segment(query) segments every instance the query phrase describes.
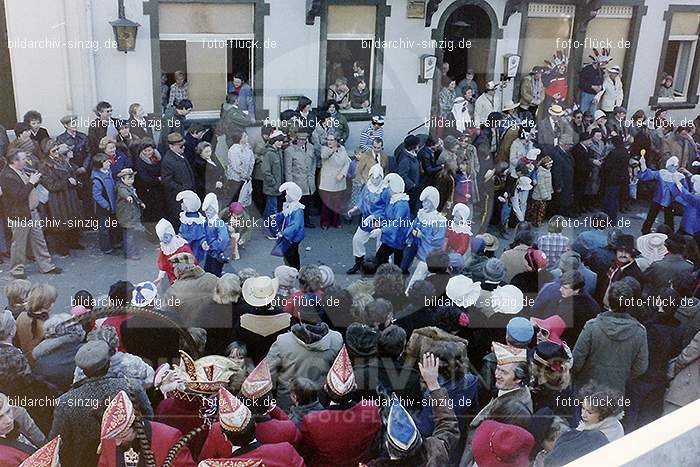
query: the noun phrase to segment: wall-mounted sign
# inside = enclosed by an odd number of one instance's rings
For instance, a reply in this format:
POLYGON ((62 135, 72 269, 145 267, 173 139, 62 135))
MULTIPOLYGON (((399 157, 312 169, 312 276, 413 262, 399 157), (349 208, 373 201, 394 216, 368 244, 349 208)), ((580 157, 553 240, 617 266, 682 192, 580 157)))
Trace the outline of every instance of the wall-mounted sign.
POLYGON ((420 72, 418 80, 419 83, 424 83, 429 80, 433 79, 436 69, 437 61, 437 56, 428 54, 425 54, 420 57, 420 72))
POLYGON ((517 74, 519 67, 521 57, 516 54, 504 54, 506 77, 509 78, 515 78, 517 74))
POLYGON ((425 0, 408 0, 407 7, 407 18, 414 18, 421 19, 425 17, 425 0))

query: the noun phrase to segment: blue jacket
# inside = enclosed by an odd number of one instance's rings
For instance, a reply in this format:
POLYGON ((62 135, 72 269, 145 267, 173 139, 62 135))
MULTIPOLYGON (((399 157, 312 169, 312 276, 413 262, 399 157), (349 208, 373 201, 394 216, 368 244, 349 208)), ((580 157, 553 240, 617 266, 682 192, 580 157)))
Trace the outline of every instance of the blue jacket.
MULTIPOLYGON (((580 233, 576 239, 572 246, 572 250, 576 251, 584 261, 590 253, 590 252, 598 248, 605 248, 608 244, 607 235, 606 230, 592 229, 580 233)), ((612 223, 609 227, 613 227, 612 223)))
MULTIPOLYGON (((206 256, 206 252, 202 248, 201 243, 206 240, 206 221, 200 224, 196 223, 187 224, 183 223, 180 226, 178 234, 188 241, 190 247, 195 257, 199 263, 204 263, 206 256)), ((185 216, 195 218, 199 216, 199 212, 187 212, 185 216)))
POLYGON ((385 219, 382 223, 382 233, 380 238, 381 242, 386 244, 391 247, 397 249, 402 249, 410 232, 411 221, 410 220, 410 209, 407 199, 396 201, 394 204, 388 203, 385 214, 385 219))
POLYGON ((440 220, 435 220, 427 223, 420 221, 418 217, 415 218, 411 230, 415 229, 421 232, 421 237, 413 240, 418 242, 418 246, 416 255, 420 261, 426 261, 426 257, 431 251, 438 250, 444 250, 447 228, 447 221, 442 215, 440 220))
POLYGON ((116 213, 116 185, 115 181, 110 173, 105 173, 99 170, 93 170, 91 178, 92 182, 92 193, 95 204, 112 213, 116 213))
POLYGON ((677 199, 684 207, 684 213, 681 222, 681 230, 691 235, 700 232, 700 196, 689 192, 684 189, 679 195, 677 199))
POLYGON ((638 180, 643 181, 647 181, 656 180, 656 190, 653 199, 654 202, 664 207, 670 206, 674 198, 678 193, 678 189, 673 181, 663 181, 660 176, 660 171, 648 169, 640 172, 638 175, 638 180))
POLYGON ((359 208, 361 212, 362 220, 360 225, 361 231, 370 232, 373 230, 371 222, 366 222, 366 219, 371 215, 373 216, 373 220, 383 221, 385 214, 386 207, 391 196, 391 192, 387 187, 380 192, 376 193, 369 191, 366 183, 361 192, 360 199, 359 208))
POLYGON ((113 178, 117 181, 117 174, 125 168, 133 168, 133 164, 130 155, 125 154, 121 151, 117 150, 115 160, 111 167, 113 178))
MULTIPOLYGON (((459 381, 439 379, 440 386, 446 390, 459 424, 460 431, 464 432, 468 416, 474 416, 479 413, 480 409, 478 394, 479 382, 477 377, 472 374, 467 374, 459 381)), ((423 399, 422 408, 415 418, 417 427, 423 437, 431 436, 435 427, 432 408, 429 402, 429 391, 426 391, 423 399)))
POLYGON ((293 243, 299 243, 305 238, 304 221, 304 210, 300 208, 285 216, 283 212, 276 213, 275 217, 277 225, 283 226, 282 235, 284 238, 293 243))
POLYGON ((420 162, 418 158, 404 149, 399 156, 398 171, 398 175, 402 178, 405 184, 405 191, 408 192, 418 188, 420 183, 420 162))
POLYGON ((205 222, 206 240, 209 246, 209 250, 205 253, 210 257, 217 259, 219 259, 223 256, 226 257, 230 257, 232 252, 232 241, 226 223, 218 217, 214 220, 205 222))

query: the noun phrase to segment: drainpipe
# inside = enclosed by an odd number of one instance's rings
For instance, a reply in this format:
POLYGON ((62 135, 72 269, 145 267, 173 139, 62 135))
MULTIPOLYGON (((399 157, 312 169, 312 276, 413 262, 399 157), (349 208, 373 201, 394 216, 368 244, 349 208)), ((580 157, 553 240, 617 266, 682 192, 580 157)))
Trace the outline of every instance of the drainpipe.
MULTIPOLYGON (((71 87, 72 82, 70 64, 67 47, 61 47, 63 66, 65 71, 64 82, 64 89, 66 97, 66 108, 68 112, 72 113, 74 109, 73 97, 71 87)), ((68 19, 66 15, 66 0, 62 0, 60 3, 61 11, 61 19, 63 22, 62 28, 60 30, 61 39, 62 43, 66 44, 68 39, 67 22, 68 19)))
MULTIPOLYGON (((96 78, 96 62, 95 58, 96 50, 89 50, 88 54, 90 82, 91 95, 90 106, 90 110, 97 102, 98 98, 96 78)), ((95 38, 93 20, 93 0, 86 0, 87 10, 87 32, 89 43, 94 44, 95 38)))

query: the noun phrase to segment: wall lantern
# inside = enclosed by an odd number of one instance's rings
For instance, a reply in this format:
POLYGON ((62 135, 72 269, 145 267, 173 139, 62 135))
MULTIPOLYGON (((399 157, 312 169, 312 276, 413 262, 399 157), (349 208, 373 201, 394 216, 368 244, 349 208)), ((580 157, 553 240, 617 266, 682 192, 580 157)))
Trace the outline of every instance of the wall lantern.
POLYGON ((135 49, 137 32, 140 24, 132 21, 126 18, 125 15, 124 0, 119 0, 118 5, 118 11, 119 17, 116 21, 111 21, 110 24, 113 28, 117 45, 117 50, 122 51, 126 53, 135 49))

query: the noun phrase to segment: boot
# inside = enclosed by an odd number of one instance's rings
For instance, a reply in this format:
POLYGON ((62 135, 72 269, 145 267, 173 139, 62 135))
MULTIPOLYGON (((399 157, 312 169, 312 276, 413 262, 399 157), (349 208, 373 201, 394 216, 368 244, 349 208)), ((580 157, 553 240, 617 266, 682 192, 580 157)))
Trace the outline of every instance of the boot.
POLYGON ((360 257, 355 257, 355 263, 353 267, 346 271, 346 274, 351 275, 355 274, 359 271, 363 264, 364 260, 364 256, 360 257))

